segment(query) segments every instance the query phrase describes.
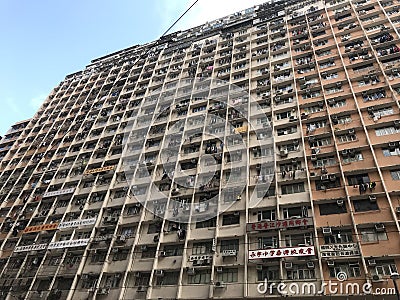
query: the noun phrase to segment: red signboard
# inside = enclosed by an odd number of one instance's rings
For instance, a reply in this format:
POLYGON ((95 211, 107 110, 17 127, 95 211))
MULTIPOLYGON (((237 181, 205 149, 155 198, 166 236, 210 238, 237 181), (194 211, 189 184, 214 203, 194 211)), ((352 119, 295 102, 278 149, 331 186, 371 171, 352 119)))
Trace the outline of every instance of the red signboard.
POLYGON ((256 231, 270 230, 277 229, 293 228, 295 227, 308 226, 313 224, 312 219, 313 218, 306 217, 304 218, 300 218, 283 220, 271 221, 264 221, 253 223, 248 223, 247 226, 247 232, 256 231))

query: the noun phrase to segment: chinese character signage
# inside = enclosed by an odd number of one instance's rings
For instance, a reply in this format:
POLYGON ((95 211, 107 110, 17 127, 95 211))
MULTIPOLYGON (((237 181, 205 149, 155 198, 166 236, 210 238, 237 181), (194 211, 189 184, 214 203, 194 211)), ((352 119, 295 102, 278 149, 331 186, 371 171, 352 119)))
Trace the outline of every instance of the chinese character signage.
POLYGON ((93 174, 97 173, 102 172, 113 170, 115 166, 114 165, 112 166, 108 166, 94 169, 88 170, 87 170, 83 173, 86 175, 93 174))
POLYGON ((189 257, 189 261, 193 262, 191 261, 203 260, 212 259, 212 255, 192 255, 190 256, 189 257))
POLYGON ((47 244, 32 244, 34 245, 19 246, 14 249, 14 252, 25 252, 30 251, 43 250, 47 248, 47 244))
POLYGON ((347 256, 353 256, 360 255, 360 252, 357 244, 355 243, 348 243, 344 244, 340 244, 322 245, 320 247, 321 257, 328 257, 347 256))
POLYGON ((63 222, 58 225, 58 229, 72 228, 77 227, 83 226, 87 226, 95 224, 96 220, 96 218, 92 218, 88 219, 78 220, 63 222))
POLYGON ((49 244, 48 249, 58 249, 76 247, 85 246, 89 243, 89 239, 87 238, 88 239, 83 239, 71 240, 65 241, 53 242, 49 244))
POLYGON ((293 228, 295 227, 308 226, 313 224, 312 219, 313 218, 308 217, 304 217, 306 218, 300 218, 283 220, 271 221, 264 221, 253 223, 248 223, 247 226, 247 232, 256 231, 270 230, 277 229, 293 228))
POLYGON ((57 229, 59 224, 57 223, 53 223, 51 224, 44 224, 32 226, 26 227, 23 232, 24 233, 28 233, 44 231, 51 230, 55 230, 57 229))
POLYGON ((57 196, 67 194, 74 193, 75 189, 76 188, 67 188, 69 189, 65 189, 56 191, 46 192, 43 196, 43 198, 48 197, 57 196))
POLYGON ((278 258, 291 257, 306 256, 315 255, 315 250, 313 246, 303 246, 305 247, 300 247, 280 248, 260 250, 253 250, 249 251, 249 260, 261 259, 278 258))

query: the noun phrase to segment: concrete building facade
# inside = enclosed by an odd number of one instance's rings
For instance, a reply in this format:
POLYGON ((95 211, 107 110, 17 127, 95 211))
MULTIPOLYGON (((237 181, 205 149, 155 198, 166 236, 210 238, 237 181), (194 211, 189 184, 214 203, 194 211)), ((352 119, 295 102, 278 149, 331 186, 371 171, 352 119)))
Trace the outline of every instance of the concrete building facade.
POLYGON ((11 146, 0 150, 0 299, 260 299, 281 297, 339 299, 396 299, 394 287, 400 265, 399 217, 400 213, 400 118, 399 109, 400 73, 399 6, 395 0, 293 1, 268 3, 141 45, 134 46, 94 60, 84 70, 67 76, 50 94, 34 117, 18 131, 8 133, 2 143, 11 146), (392 294, 373 296, 370 291, 392 294))

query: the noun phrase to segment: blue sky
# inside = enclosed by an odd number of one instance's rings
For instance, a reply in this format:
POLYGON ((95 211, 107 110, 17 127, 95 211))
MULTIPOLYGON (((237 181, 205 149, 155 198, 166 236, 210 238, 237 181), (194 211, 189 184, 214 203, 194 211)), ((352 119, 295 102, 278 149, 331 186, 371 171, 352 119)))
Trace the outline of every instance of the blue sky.
MULTIPOLYGON (((0 49, 0 102, 2 106, 0 113, 0 135, 4 135, 13 123, 32 117, 51 90, 69 74, 83 69, 93 59, 133 45, 148 42, 158 38, 195 0, 116 0, 112 1, 106 0, 0 0, 0 35, 2 42, 0 49)), ((263 2, 258 0, 245 1, 241 0, 200 0, 171 32, 192 27, 263 2)))

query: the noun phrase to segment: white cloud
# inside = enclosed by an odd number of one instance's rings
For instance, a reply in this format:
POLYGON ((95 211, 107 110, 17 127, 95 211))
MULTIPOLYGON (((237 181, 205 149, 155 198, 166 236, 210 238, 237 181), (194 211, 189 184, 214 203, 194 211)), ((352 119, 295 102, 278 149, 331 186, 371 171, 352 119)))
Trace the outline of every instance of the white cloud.
POLYGON ((38 110, 46 98, 47 96, 47 94, 41 94, 35 97, 30 100, 30 106, 35 109, 38 110))
MULTIPOLYGON (((228 15, 254 6, 266 2, 266 0, 255 0, 251 1, 237 0, 199 0, 191 9, 177 24, 170 32, 187 29, 204 23, 208 21, 212 21, 219 18, 224 17, 228 15)), ((160 16, 161 24, 166 30, 195 0, 179 0, 171 1, 159 0, 158 11, 160 16)))

